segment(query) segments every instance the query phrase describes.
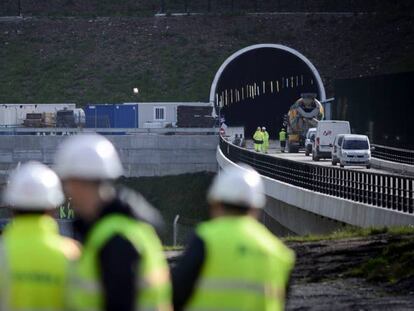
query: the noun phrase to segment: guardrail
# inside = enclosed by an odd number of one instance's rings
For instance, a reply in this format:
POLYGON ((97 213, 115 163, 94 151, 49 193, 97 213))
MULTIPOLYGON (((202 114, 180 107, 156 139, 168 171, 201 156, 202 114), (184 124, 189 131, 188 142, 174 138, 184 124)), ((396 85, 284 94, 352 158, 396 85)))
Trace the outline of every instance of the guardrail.
POLYGON ((396 210, 410 214, 414 214, 414 178, 410 177, 349 170, 340 168, 318 166, 270 156, 254 152, 234 145, 226 141, 220 136, 220 149, 227 158, 232 161, 245 163, 253 167, 262 175, 296 186, 316 192, 388 209, 396 210))
POLYGON ((374 148, 376 149, 372 151, 372 156, 376 158, 404 164, 414 165, 414 152, 413 150, 403 149, 385 146, 373 144, 374 148))
POLYGON ((120 135, 143 134, 158 134, 163 135, 186 134, 199 134, 214 135, 218 134, 219 130, 218 128, 29 128, 18 127, 14 128, 0 128, 0 135, 69 135, 85 133, 99 133, 105 135, 120 135))

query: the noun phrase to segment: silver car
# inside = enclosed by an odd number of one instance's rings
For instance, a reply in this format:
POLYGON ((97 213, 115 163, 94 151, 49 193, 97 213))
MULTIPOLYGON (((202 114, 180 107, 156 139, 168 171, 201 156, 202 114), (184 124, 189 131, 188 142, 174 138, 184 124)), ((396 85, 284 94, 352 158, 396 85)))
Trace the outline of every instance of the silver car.
POLYGON ((312 153, 312 149, 313 143, 315 139, 316 132, 316 128, 310 128, 307 133, 306 135, 305 146, 305 155, 308 156, 312 153))
POLYGON ((344 137, 347 134, 337 134, 335 138, 333 144, 331 155, 332 155, 332 165, 336 166, 335 165, 340 162, 339 160, 339 156, 341 153, 342 142, 344 137))
POLYGON ((369 139, 366 135, 355 135, 347 134, 349 135, 344 135, 341 146, 341 150, 338 156, 340 167, 349 166, 366 166, 367 169, 370 169, 371 165, 371 149, 369 139))

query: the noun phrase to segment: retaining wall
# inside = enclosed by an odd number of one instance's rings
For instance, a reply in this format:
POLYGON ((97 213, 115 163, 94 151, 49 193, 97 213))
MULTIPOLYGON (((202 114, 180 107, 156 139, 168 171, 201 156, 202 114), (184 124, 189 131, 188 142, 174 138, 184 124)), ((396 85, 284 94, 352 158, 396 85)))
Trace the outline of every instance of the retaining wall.
MULTIPOLYGON (((214 135, 170 135, 148 134, 134 134, 130 135, 121 135, 107 136, 114 144, 120 155, 125 171, 125 177, 157 176, 172 175, 205 171, 215 172, 217 168, 216 149, 218 142, 218 137, 214 135)), ((49 165, 53 164, 54 154, 58 146, 67 136, 31 136, 20 135, 18 136, 0 136, 0 181, 4 182, 10 171, 20 162, 25 162, 31 160, 37 160, 49 165)))

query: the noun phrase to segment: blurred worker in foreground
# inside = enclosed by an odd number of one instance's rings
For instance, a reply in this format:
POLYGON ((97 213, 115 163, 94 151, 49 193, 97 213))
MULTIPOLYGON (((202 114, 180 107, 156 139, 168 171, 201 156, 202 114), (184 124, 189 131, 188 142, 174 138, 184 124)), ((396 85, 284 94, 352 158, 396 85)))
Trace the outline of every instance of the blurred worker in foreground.
POLYGON ((261 224, 257 220, 265 204, 264 187, 260 175, 249 167, 241 166, 235 166, 221 172, 215 179, 208 193, 208 201, 210 205, 210 214, 212 219, 198 226, 196 233, 178 265, 173 271, 173 298, 175 310, 249 310, 253 311, 268 310, 283 310, 285 303, 285 295, 290 274, 294 264, 294 253, 288 248, 261 224))
POLYGON ((285 152, 286 142, 286 132, 284 128, 283 127, 279 133, 279 137, 281 152, 285 152))
POLYGON ((266 130, 266 127, 262 127, 263 139, 263 151, 264 153, 268 153, 269 145, 269 134, 266 130))
POLYGON ((63 310, 64 305, 65 286, 67 282, 69 260, 75 260, 80 252, 76 243, 72 240, 59 235, 57 223, 50 215, 55 211, 56 207, 64 202, 64 197, 59 179, 53 171, 43 164, 36 162, 29 162, 20 166, 11 176, 4 194, 4 202, 12 208, 14 219, 6 228, 0 241, 0 311, 27 310, 63 310))
POLYGON ((76 217, 74 230, 83 244, 83 252, 78 262, 76 262, 68 295, 68 305, 70 310, 105 310, 110 311, 155 310, 169 310, 171 306, 171 288, 168 268, 159 239, 150 223, 156 226, 160 224, 160 216, 141 196, 127 189, 117 190, 113 182, 124 173, 116 150, 110 141, 100 135, 78 135, 70 138, 63 142, 56 155, 56 170, 61 177, 66 195, 71 198, 76 217))
POLYGON ((253 138, 254 144, 254 148, 256 152, 260 152, 262 151, 263 139, 263 134, 260 127, 259 126, 254 134, 253 138))

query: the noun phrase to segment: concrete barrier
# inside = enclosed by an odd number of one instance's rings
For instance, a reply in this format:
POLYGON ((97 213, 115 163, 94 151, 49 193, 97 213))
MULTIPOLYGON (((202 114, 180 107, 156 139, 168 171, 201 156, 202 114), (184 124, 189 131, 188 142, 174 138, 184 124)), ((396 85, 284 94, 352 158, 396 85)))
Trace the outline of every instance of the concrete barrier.
POLYGON ((380 169, 389 170, 396 173, 406 175, 414 175, 414 165, 405 164, 401 163, 384 160, 376 158, 372 157, 374 158, 371 158, 371 163, 372 167, 380 169))
MULTIPOLYGON (((377 227, 381 226, 414 225, 414 215, 397 211, 377 207, 311 191, 285 183, 263 176, 266 195, 273 199, 283 203, 283 214, 272 211, 272 205, 274 209, 275 204, 268 204, 265 210, 269 215, 276 217, 276 221, 295 233, 318 233, 324 230, 310 230, 311 226, 322 226, 322 223, 316 219, 322 217, 329 220, 361 227, 377 227), (307 212, 308 216, 303 213, 301 217, 309 217, 304 221, 298 219, 298 214, 293 209, 285 208, 291 206, 307 212), (313 213, 314 220, 310 218, 313 213), (317 223, 309 224, 314 221, 317 221, 317 223)), ((217 160, 221 169, 229 165, 238 166, 226 158, 219 148, 217 148, 217 160)))
MULTIPOLYGON (((172 175, 205 171, 212 172, 217 171, 217 164, 215 151, 218 143, 218 137, 214 135, 168 135, 146 134, 133 134, 129 135, 115 135, 106 137, 113 142, 120 155, 121 160, 124 166, 126 177, 157 176, 172 175)), ((39 136, 19 135, 17 136, 0 136, 0 181, 5 181, 10 171, 20 162, 25 162, 31 160, 37 160, 49 165, 53 164, 54 154, 59 145, 67 136, 39 136)))

